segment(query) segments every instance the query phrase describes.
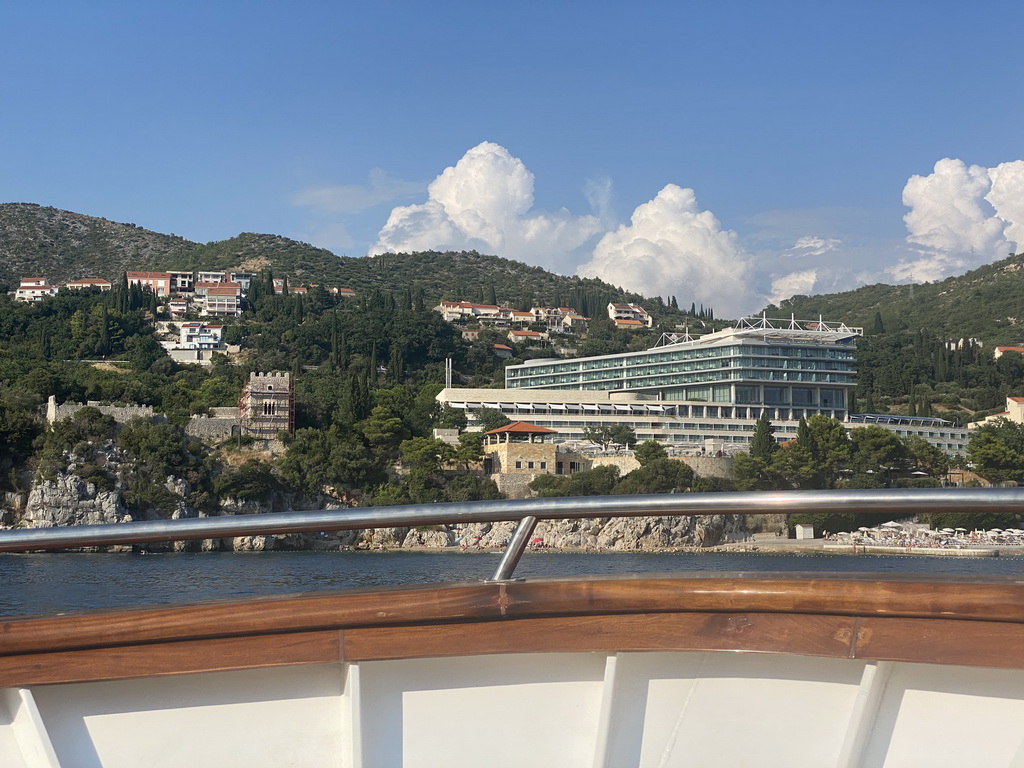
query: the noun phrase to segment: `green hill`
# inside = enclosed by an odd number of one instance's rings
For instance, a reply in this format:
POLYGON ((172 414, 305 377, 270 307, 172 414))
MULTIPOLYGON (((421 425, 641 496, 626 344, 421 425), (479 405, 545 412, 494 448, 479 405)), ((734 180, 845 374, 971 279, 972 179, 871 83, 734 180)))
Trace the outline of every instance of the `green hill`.
POLYGON ((934 338, 979 338, 987 348, 999 345, 1021 345, 1024 341, 1024 252, 981 267, 960 276, 950 277, 940 282, 899 286, 876 284, 841 293, 812 296, 795 296, 765 310, 769 314, 794 314, 800 319, 822 316, 828 320, 838 320, 864 327, 867 333, 874 332, 879 317, 886 332, 921 331, 934 338))
POLYGON ((112 280, 127 269, 156 269, 170 262, 178 262, 187 258, 195 244, 176 236, 152 232, 135 226, 28 203, 0 204, 0 283, 11 289, 16 288, 21 277, 47 277, 53 284, 84 277, 101 277, 112 280))
POLYGON ((56 284, 83 277, 102 277, 114 282, 125 270, 212 269, 272 270, 276 276, 287 276, 296 284, 314 283, 350 287, 360 294, 376 289, 393 293, 420 290, 427 302, 456 298, 484 302, 492 299, 512 305, 569 305, 586 314, 601 310, 609 300, 646 301, 659 320, 671 320, 672 316, 658 299, 647 299, 595 279, 564 276, 508 259, 471 252, 387 254, 374 257, 340 257, 324 249, 277 235, 244 233, 230 239, 203 244, 121 223, 29 203, 0 203, 0 286, 12 291, 22 277, 44 277, 56 284))

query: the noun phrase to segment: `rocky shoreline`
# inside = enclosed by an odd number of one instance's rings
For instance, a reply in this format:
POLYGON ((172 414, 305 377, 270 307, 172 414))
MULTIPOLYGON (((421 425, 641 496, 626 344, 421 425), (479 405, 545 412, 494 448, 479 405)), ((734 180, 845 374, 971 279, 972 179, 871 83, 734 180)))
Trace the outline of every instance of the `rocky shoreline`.
MULTIPOLYGON (((330 497, 288 499, 273 505, 256 502, 227 501, 211 514, 189 506, 187 486, 170 476, 164 484, 170 496, 181 500, 172 509, 138 514, 127 509, 118 489, 102 489, 69 472, 35 482, 29 492, 5 494, 0 509, 0 528, 37 528, 130 522, 135 520, 196 518, 216 515, 267 514, 295 509, 341 509, 352 505, 349 500, 330 497)), ((531 547, 561 551, 653 552, 680 551, 699 551, 750 537, 745 528, 747 518, 735 515, 712 515, 695 517, 590 518, 542 521, 536 526, 531 547)), ((313 533, 255 536, 146 545, 146 551, 317 551, 347 549, 374 550, 502 550, 515 531, 516 521, 508 522, 354 530, 322 534, 313 533)))

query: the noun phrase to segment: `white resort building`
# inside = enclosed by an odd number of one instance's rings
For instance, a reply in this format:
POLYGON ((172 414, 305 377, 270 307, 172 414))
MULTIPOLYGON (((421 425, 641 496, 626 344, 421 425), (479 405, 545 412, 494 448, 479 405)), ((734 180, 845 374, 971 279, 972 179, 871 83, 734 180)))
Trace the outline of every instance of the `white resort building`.
MULTIPOLYGON (((771 320, 764 317, 741 319, 735 327, 702 336, 665 334, 658 345, 645 351, 571 359, 541 359, 506 367, 506 389, 443 389, 436 399, 471 416, 482 407, 499 410, 509 418, 556 430, 558 441, 583 441, 585 428, 617 424, 633 427, 640 441, 652 439, 687 453, 731 453, 748 448, 758 418, 765 412, 772 421, 777 441, 794 439, 800 419, 819 414, 847 423, 851 430, 865 421, 847 411, 855 382, 855 341, 863 329, 825 321, 771 320)), ((942 419, 874 419, 874 423, 903 435, 918 435, 950 455, 965 452, 968 431, 942 419)))

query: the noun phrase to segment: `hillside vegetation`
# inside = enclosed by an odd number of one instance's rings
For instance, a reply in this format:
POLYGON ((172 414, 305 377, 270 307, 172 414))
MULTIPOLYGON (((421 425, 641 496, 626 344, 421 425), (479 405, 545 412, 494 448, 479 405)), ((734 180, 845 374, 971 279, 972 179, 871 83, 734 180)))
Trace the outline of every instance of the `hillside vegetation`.
POLYGON ((315 283, 351 287, 358 293, 380 290, 395 293, 418 290, 428 303, 446 299, 464 299, 482 302, 492 299, 524 308, 534 305, 571 306, 588 315, 611 300, 644 301, 642 297, 595 279, 561 276, 515 261, 474 252, 390 254, 373 257, 340 257, 324 249, 277 235, 244 233, 226 240, 202 244, 122 223, 28 203, 0 204, 0 287, 13 291, 21 277, 44 277, 57 284, 83 277, 101 277, 115 282, 125 270, 206 269, 272 270, 277 276, 288 276, 297 284, 315 283))
POLYGON ((930 336, 952 339, 980 338, 986 347, 1024 344, 1024 252, 981 267, 960 276, 950 277, 940 282, 910 285, 875 284, 846 292, 813 296, 798 295, 766 309, 769 315, 781 312, 785 317, 792 313, 799 318, 815 318, 819 315, 874 331, 877 317, 887 331, 923 331, 930 336))

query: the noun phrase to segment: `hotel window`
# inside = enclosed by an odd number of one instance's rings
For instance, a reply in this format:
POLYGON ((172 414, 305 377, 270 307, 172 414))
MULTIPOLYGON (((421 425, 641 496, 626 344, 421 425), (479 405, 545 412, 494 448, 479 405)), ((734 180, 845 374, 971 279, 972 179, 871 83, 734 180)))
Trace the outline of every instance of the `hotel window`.
POLYGON ((518 459, 515 463, 515 468, 518 469, 522 469, 522 461, 518 459))
POLYGON ((810 406, 815 404, 816 396, 815 390, 810 388, 794 387, 792 391, 792 399, 793 405, 806 406, 810 406))
POLYGON ((755 386, 736 386, 736 403, 754 404, 759 402, 759 388, 755 386))

